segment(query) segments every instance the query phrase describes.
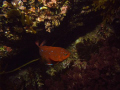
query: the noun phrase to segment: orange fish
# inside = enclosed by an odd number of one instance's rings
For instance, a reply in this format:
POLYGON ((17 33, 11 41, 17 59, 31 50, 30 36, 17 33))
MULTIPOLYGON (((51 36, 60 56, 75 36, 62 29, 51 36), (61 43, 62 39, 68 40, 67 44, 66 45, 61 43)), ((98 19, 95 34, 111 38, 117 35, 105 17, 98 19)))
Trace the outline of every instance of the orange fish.
POLYGON ((66 59, 70 56, 70 52, 63 48, 59 47, 45 46, 42 45, 46 42, 42 42, 40 46, 39 47, 39 42, 36 42, 36 44, 39 48, 39 52, 42 58, 46 60, 47 61, 47 65, 53 65, 52 62, 52 61, 56 62, 60 62, 66 59))

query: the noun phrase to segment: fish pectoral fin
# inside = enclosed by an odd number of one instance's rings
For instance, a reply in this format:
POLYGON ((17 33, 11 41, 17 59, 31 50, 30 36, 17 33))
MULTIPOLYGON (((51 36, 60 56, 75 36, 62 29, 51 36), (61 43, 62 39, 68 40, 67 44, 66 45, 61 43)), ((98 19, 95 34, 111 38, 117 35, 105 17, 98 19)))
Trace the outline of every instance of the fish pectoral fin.
POLYGON ((54 65, 52 63, 48 63, 45 65, 54 65))
POLYGON ((54 65, 52 64, 50 59, 47 59, 47 64, 45 65, 54 65))

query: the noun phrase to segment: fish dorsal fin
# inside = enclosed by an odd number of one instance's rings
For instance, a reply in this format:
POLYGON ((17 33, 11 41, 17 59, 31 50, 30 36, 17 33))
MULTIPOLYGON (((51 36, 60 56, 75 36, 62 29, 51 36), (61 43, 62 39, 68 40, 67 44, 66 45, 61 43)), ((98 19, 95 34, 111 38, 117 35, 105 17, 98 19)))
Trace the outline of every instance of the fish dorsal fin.
POLYGON ((39 45, 42 46, 47 42, 45 40, 39 45))
POLYGON ((35 43, 39 48, 39 41, 36 41, 35 43))
POLYGON ((36 40, 35 44, 39 47, 39 46, 43 46, 46 42, 45 39, 40 45, 38 40, 37 42, 36 40))

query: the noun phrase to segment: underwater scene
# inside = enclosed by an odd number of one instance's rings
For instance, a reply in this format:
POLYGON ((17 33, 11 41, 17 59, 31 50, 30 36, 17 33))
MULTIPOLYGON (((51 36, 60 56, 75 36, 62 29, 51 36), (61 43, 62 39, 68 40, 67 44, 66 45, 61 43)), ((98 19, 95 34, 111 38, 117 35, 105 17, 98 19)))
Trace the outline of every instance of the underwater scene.
POLYGON ((120 0, 0 0, 0 90, 120 90, 120 0))

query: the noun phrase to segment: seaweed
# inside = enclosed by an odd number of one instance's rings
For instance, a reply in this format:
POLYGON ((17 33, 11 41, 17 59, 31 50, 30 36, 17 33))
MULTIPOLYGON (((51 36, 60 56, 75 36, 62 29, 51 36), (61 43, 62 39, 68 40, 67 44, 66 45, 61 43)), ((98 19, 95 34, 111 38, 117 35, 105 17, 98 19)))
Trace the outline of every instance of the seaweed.
POLYGON ((103 22, 106 23, 106 22, 111 23, 114 19, 119 17, 120 8, 119 3, 120 5, 120 1, 118 0, 93 0, 93 5, 92 3, 93 7, 93 11, 100 11, 100 13, 103 17, 103 22))

